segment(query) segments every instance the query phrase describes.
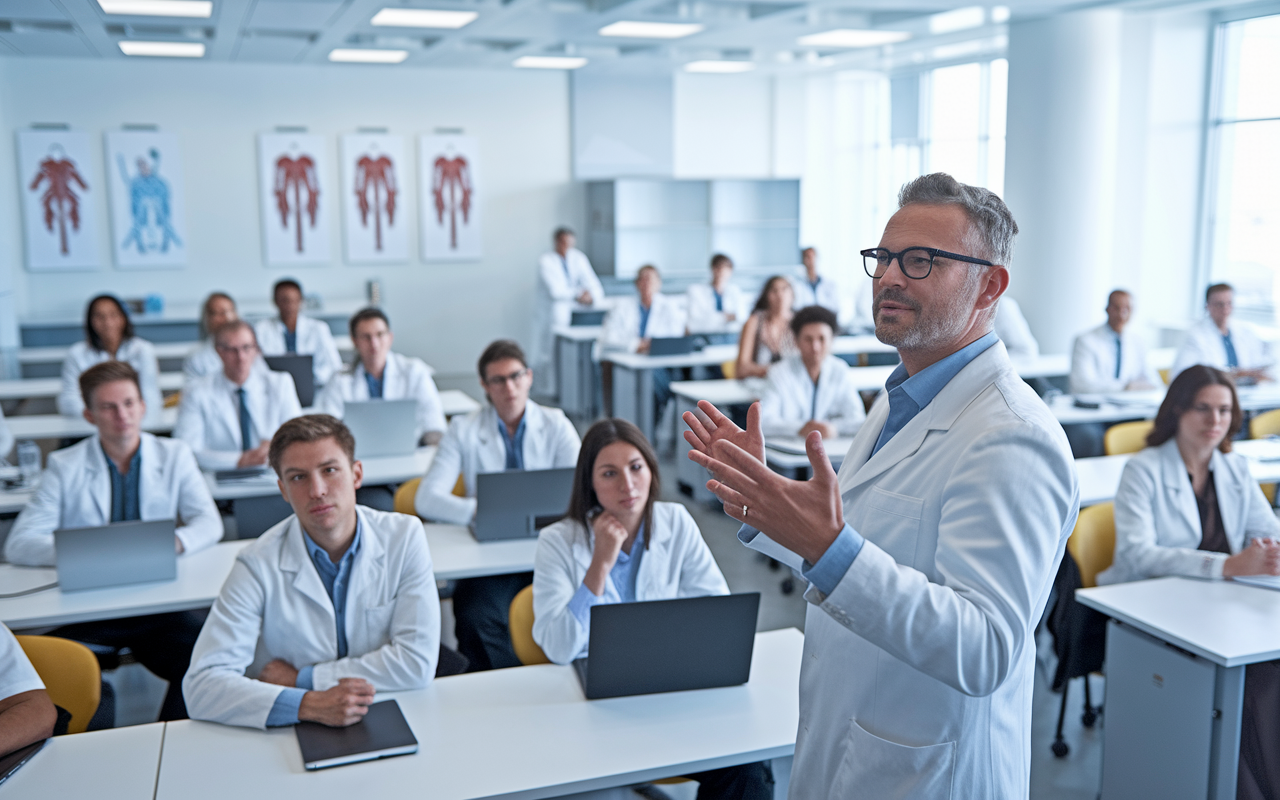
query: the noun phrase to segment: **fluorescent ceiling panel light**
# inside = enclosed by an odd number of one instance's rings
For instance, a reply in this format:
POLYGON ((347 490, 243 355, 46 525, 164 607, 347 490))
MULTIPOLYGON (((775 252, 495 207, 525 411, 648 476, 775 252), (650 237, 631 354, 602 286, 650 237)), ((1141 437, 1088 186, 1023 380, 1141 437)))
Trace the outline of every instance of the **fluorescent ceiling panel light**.
POLYGON ((521 68, 552 69, 577 69, 587 64, 587 59, 582 57, 531 56, 523 56, 518 58, 513 62, 513 66, 521 68))
POLYGON ((371 23, 376 26, 388 26, 457 29, 466 25, 478 18, 478 12, 466 11, 402 8, 383 8, 372 18, 371 23))
POLYGON ((801 46, 855 48, 869 47, 899 42, 910 38, 910 33, 903 31, 843 29, 835 29, 829 31, 800 37, 797 41, 801 46))
POLYGON ((698 23, 676 23, 633 21, 619 21, 599 29, 598 33, 602 36, 634 38, 677 39, 692 35, 704 30, 705 26, 698 23))
POLYGON ((175 57, 198 58, 205 56, 205 44, 197 42, 141 41, 127 40, 118 43, 121 50, 125 55, 132 56, 175 57))
POLYGON ((330 51, 327 59, 333 62, 393 64, 403 62, 409 55, 408 50, 394 49, 360 49, 338 48, 330 51))
POLYGON ((212 15, 213 0, 98 0, 98 4, 104 13, 112 15, 135 15, 165 17, 208 18, 212 15))
POLYGON ((684 67, 685 71, 696 73, 716 73, 723 74, 749 72, 756 66, 750 61, 699 60, 687 63, 684 67))
POLYGON ((929 29, 931 34, 942 34, 979 27, 985 22, 985 9, 980 6, 970 6, 932 15, 929 19, 929 29))
POLYGON ((1011 16, 1009 7, 1005 6, 996 6, 991 9, 991 21, 996 24, 1002 24, 1008 22, 1011 16))

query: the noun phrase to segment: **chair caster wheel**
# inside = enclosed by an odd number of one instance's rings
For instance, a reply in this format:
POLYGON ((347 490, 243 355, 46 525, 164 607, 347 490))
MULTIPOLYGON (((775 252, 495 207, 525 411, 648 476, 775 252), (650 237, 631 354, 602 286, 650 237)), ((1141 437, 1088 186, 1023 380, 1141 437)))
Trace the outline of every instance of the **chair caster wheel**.
POLYGON ((1051 749, 1056 758, 1063 758, 1067 756, 1069 752, 1069 747, 1065 741, 1058 740, 1058 741, 1053 742, 1051 749))
POLYGON ((1092 728, 1095 724, 1097 720, 1097 714, 1092 709, 1084 712, 1081 719, 1083 725, 1087 728, 1092 728))

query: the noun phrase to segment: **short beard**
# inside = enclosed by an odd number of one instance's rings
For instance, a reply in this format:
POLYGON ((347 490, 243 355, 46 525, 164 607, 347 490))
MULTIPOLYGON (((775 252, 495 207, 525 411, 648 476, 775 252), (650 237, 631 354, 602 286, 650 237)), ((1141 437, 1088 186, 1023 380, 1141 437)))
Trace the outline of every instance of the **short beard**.
POLYGON ((960 291, 948 296, 942 308, 930 316, 923 316, 920 304, 908 298, 900 289, 886 288, 876 295, 873 304, 873 318, 875 322, 875 334, 878 340, 899 349, 908 351, 929 349, 958 337, 969 323, 978 286, 976 276, 965 282, 960 291), (881 305, 885 300, 910 307, 917 316, 914 325, 902 328, 881 323, 879 313, 881 305))

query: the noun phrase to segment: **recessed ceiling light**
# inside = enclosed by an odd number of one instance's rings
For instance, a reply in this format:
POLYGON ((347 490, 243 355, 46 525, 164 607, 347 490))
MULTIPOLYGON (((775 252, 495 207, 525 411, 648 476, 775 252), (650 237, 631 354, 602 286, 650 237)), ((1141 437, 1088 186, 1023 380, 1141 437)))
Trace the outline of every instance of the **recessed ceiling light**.
POLYGON ((135 15, 171 17, 209 18, 212 13, 212 0, 98 0, 98 4, 104 13, 115 15, 135 15))
POLYGON ((603 36, 637 38, 676 39, 692 35, 702 31, 706 27, 698 23, 676 23, 633 21, 619 21, 599 29, 598 33, 603 36))
POLYGON ((132 56, 175 57, 199 58, 205 56, 205 44, 197 42, 141 41, 127 40, 118 43, 121 50, 125 55, 132 56))
POLYGON ((371 23, 377 26, 389 26, 458 29, 466 25, 478 18, 478 13, 473 11, 463 11, 407 8, 383 8, 372 18, 371 23))
POLYGON ((753 70, 755 66, 751 61, 702 60, 686 63, 684 67, 685 71, 697 73, 740 73, 753 70))
POLYGON ((353 49, 340 48, 329 51, 328 60, 333 62, 378 63, 391 64, 403 62, 409 55, 408 50, 392 49, 353 49))
POLYGON ((529 56, 523 56, 518 58, 513 62, 513 66, 523 68, 552 69, 577 69, 587 64, 587 59, 582 57, 529 56))
POLYGON ((868 47, 898 42, 910 38, 910 33, 903 31, 840 29, 800 37, 797 41, 802 46, 855 48, 868 47))
POLYGON ((929 19, 929 29, 931 34, 940 34, 980 27, 985 22, 985 9, 980 6, 970 6, 932 15, 929 19))

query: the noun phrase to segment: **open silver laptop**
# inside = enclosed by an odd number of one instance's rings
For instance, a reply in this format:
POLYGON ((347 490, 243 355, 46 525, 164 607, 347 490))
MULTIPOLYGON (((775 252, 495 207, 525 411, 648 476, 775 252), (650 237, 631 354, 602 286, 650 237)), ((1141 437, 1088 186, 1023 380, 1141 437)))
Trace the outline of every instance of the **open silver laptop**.
POLYGON ((357 459, 411 455, 417 446, 416 434, 417 400, 371 400, 359 402, 348 402, 344 404, 343 420, 354 436, 356 443, 355 455, 357 459))
POLYGON ((139 583, 172 580, 176 579, 175 519, 148 522, 136 521, 115 523, 99 527, 60 529, 54 532, 58 581, 62 591, 67 592, 139 583))
POLYGON ((513 471, 477 474, 477 511, 473 529, 474 537, 480 541, 512 539, 535 537, 539 529, 556 521, 564 516, 567 511, 575 468, 560 469, 513 471))

